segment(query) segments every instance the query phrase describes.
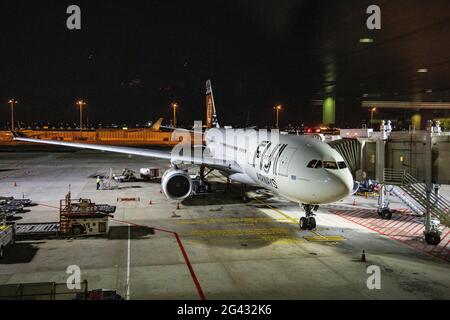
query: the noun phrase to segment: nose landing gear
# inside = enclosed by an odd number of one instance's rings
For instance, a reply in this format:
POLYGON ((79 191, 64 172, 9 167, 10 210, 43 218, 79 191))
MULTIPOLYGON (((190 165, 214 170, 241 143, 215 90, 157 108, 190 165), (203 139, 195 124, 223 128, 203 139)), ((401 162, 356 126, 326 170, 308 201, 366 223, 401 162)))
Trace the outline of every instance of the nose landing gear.
POLYGON ((314 217, 314 213, 311 211, 316 211, 319 207, 316 205, 303 204, 303 209, 304 207, 306 217, 301 217, 299 223, 300 229, 303 230, 312 230, 316 228, 316 220, 314 217))

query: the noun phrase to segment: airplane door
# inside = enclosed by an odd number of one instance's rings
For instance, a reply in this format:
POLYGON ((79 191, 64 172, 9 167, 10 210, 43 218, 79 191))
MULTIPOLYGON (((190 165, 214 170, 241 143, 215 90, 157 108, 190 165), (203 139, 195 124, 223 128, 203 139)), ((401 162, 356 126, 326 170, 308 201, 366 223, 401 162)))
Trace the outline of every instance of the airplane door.
POLYGON ((261 157, 264 150, 267 146, 269 143, 269 141, 263 141, 257 146, 256 150, 253 155, 248 155, 248 164, 252 165, 254 167, 261 161, 261 157))
POLYGON ((289 164, 293 156, 297 149, 296 148, 288 147, 282 153, 278 161, 278 174, 282 176, 288 176, 288 170, 289 164))

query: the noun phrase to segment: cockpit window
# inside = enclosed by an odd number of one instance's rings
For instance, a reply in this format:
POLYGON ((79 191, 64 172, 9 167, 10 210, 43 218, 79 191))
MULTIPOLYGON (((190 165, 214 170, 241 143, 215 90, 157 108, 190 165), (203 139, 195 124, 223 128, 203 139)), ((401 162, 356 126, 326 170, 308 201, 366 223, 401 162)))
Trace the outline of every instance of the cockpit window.
POLYGON ((345 162, 341 161, 342 162, 338 162, 339 169, 343 169, 347 168, 347 166, 345 162))
POLYGON ((318 160, 315 167, 317 169, 318 168, 322 168, 322 161, 320 160, 318 160))
POLYGON ((312 160, 308 163, 307 167, 310 168, 314 168, 317 161, 318 160, 312 160))
POLYGON ((324 164, 324 168, 327 169, 338 169, 337 163, 336 162, 328 161, 324 161, 323 164, 324 164))

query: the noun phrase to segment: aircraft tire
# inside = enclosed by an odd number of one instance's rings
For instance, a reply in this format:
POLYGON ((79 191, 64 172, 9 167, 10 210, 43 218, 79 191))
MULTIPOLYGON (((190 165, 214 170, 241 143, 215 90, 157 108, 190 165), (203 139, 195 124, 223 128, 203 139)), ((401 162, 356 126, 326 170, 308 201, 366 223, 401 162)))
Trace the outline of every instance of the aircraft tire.
POLYGON ((308 228, 308 222, 307 218, 303 217, 301 217, 299 223, 301 231, 302 230, 307 230, 308 228))
POLYGON ((312 230, 316 228, 316 221, 314 217, 309 217, 307 223, 308 221, 308 230, 312 230))

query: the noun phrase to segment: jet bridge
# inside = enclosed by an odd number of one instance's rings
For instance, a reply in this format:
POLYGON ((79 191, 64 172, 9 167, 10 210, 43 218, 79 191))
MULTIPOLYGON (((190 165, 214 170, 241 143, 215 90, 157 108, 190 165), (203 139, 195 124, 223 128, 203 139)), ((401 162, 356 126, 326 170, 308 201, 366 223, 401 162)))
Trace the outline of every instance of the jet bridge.
POLYGON ((337 151, 339 152, 346 162, 354 178, 357 170, 361 169, 361 143, 357 139, 349 138, 343 138, 345 139, 335 140, 328 143, 328 144, 337 151))

